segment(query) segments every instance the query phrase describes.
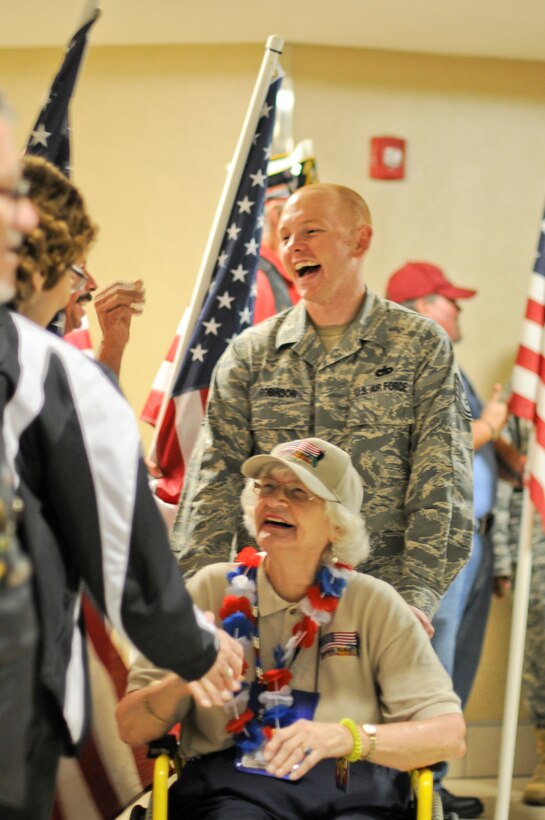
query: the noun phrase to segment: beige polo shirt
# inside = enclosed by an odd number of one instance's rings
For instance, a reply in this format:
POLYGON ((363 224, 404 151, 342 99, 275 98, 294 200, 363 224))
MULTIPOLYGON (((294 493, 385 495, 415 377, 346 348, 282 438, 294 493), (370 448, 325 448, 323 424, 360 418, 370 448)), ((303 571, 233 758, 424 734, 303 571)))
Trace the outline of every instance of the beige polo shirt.
MULTIPOLYGON (((383 723, 427 718, 461 711, 458 697, 454 694, 450 680, 436 656, 422 627, 406 603, 391 586, 370 576, 354 572, 330 623, 322 627, 320 636, 311 648, 300 650, 292 665, 291 688, 315 692, 315 679, 320 697, 315 716, 315 720, 336 722, 348 716, 358 723, 383 723)), ((277 644, 285 645, 301 615, 298 605, 286 601, 276 594, 261 566, 258 572, 259 628, 262 666, 266 670, 274 667, 273 650, 277 644)), ((220 708, 197 709, 190 698, 183 698, 176 716, 184 722, 182 737, 182 752, 186 755, 203 754, 225 748, 233 743, 223 728, 231 715, 220 708)), ((187 586, 196 604, 203 610, 212 610, 218 616, 227 585, 226 574, 234 565, 223 563, 205 567, 189 580, 187 586)), ((131 671, 128 688, 130 692, 166 675, 140 656, 131 671)), ((248 682, 255 681, 255 661, 253 649, 249 646, 244 653, 249 666, 246 676, 248 682)))

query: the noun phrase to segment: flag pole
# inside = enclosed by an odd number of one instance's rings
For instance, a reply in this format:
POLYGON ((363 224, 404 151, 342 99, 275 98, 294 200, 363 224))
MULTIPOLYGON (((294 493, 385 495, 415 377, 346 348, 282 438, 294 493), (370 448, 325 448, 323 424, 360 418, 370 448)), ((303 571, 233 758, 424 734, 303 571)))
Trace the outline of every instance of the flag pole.
MULTIPOLYGON (((509 813, 517 729, 525 644, 526 628, 532 564, 532 540, 535 508, 530 498, 529 488, 525 485, 524 490, 520 535, 519 539, 515 590, 514 594, 507 673, 498 775, 498 789, 495 809, 494 820, 509 820, 509 813)), ((535 440, 535 432, 532 428, 528 451, 528 462, 531 466, 535 440)))
POLYGON ((188 309, 188 316, 184 331, 180 337, 171 372, 170 384, 164 394, 157 420, 149 455, 152 461, 156 459, 156 449, 158 437, 169 401, 169 395, 204 301, 218 256, 232 206, 249 152, 267 93, 279 56, 282 52, 284 43, 283 39, 276 35, 270 35, 266 42, 264 55, 235 151, 228 172, 207 242, 188 309))

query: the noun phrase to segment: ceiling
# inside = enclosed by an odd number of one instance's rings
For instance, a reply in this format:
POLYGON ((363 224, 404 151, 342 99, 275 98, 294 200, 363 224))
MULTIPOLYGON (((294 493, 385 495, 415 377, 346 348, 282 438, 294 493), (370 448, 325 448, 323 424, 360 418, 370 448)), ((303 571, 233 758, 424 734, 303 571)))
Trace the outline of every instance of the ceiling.
MULTIPOLYGON (((275 0, 269 3, 261 0, 139 0, 99 0, 104 14, 93 30, 92 41, 95 45, 202 43, 264 43, 269 34, 278 34, 288 43, 297 43, 544 61, 545 57, 545 0, 334 0, 275 0)), ((0 0, 0 48, 21 47, 61 46, 69 40, 81 15, 86 0, 0 0)))

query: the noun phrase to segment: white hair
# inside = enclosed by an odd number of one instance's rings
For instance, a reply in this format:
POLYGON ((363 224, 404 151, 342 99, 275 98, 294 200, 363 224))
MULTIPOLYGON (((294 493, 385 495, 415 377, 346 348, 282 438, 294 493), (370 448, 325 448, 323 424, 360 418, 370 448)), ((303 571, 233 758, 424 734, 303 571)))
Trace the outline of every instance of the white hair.
MULTIPOLYGON (((354 513, 341 503, 324 499, 326 516, 338 534, 324 552, 323 557, 323 563, 329 563, 335 557, 342 563, 350 564, 355 567, 362 563, 367 557, 369 553, 369 540, 366 527, 363 518, 359 515, 354 513)), ((245 526, 251 535, 256 536, 255 518, 254 514, 257 501, 257 497, 253 489, 254 479, 247 479, 245 487, 241 495, 241 503, 245 526)), ((263 467, 257 477, 287 478, 299 481, 299 477, 287 467, 268 464, 263 467)))

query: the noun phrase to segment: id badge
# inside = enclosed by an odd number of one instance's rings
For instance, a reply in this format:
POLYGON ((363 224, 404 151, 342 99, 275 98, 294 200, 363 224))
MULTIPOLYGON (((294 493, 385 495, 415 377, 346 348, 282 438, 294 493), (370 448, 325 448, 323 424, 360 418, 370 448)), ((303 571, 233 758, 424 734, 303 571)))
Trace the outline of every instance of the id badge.
MULTIPOLYGON (((235 768, 243 772, 271 777, 276 776, 266 771, 266 763, 263 756, 263 745, 257 749, 250 752, 243 753, 241 750, 237 750, 235 761, 235 768)), ((316 708, 318 704, 320 695, 315 692, 307 692, 295 689, 290 692, 293 697, 293 703, 290 708, 296 713, 295 721, 300 719, 313 720, 316 708)), ((258 701, 258 696, 262 690, 255 682, 251 684, 249 706, 258 717, 265 711, 258 701)), ((289 780, 289 774, 280 779, 289 780)))

